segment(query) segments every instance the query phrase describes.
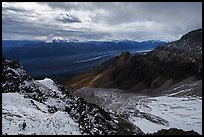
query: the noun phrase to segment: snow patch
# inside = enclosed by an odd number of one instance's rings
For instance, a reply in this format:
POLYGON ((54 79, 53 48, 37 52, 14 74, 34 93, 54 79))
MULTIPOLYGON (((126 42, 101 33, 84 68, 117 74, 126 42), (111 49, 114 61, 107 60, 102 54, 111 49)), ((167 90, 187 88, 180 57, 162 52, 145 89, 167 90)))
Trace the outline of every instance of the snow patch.
POLYGON ((152 133, 158 130, 159 129, 164 129, 172 127, 179 128, 187 131, 189 130, 193 130, 199 133, 200 134, 202 134, 202 99, 194 97, 175 97, 161 96, 159 97, 148 98, 144 99, 146 100, 144 104, 138 104, 139 106, 137 107, 140 112, 147 112, 147 107, 145 106, 148 106, 148 113, 159 117, 168 121, 169 121, 169 126, 163 126, 153 123, 149 124, 151 123, 145 119, 141 119, 137 117, 133 116, 131 118, 134 124, 141 128, 142 132, 148 133, 146 132, 152 133))
POLYGON ((53 114, 47 112, 48 107, 45 105, 34 100, 27 98, 22 97, 24 96, 17 93, 2 93, 2 134, 18 135, 20 134, 33 135, 37 134, 38 135, 57 135, 64 134, 68 135, 73 134, 80 134, 78 126, 78 124, 74 122, 67 112, 64 112, 58 111, 55 113, 51 113, 53 114), (26 126, 24 130, 20 125, 24 122, 25 122, 27 126, 26 126))

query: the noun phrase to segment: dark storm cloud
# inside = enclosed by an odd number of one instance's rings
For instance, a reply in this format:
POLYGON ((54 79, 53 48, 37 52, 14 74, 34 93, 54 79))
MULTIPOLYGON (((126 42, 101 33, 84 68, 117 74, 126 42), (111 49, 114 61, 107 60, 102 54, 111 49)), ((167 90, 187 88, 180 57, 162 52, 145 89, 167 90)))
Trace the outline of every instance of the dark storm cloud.
POLYGON ((81 23, 81 21, 79 20, 80 19, 74 16, 70 16, 69 14, 60 14, 59 17, 56 18, 57 21, 64 23, 73 23, 74 22, 81 23))

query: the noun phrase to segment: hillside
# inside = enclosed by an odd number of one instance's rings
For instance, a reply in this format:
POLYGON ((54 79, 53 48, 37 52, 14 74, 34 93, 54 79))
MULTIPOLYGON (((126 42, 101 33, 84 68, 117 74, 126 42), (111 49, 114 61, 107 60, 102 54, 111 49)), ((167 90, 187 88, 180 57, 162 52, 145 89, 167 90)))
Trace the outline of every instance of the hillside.
MULTIPOLYGON (((178 40, 167 44, 161 47, 158 47, 154 50, 144 55, 134 55, 127 52, 122 53, 120 56, 116 56, 93 69, 89 71, 74 77, 65 83, 66 87, 77 88, 81 88, 85 86, 90 87, 114 88, 118 88, 131 91, 143 93, 158 93, 168 88, 172 88, 176 84, 181 83, 185 83, 187 79, 194 81, 202 79, 202 28, 194 31, 190 32, 183 36, 178 40)), ((201 90, 195 92, 195 94, 202 96, 201 90)))
POLYGON ((6 60, 2 58, 3 71, 2 74, 2 97, 3 95, 2 104, 2 134, 5 135, 52 135, 60 135, 83 134, 94 135, 101 134, 99 135, 116 134, 143 134, 143 132, 137 127, 132 124, 126 119, 114 114, 107 112, 101 108, 94 104, 89 103, 83 99, 79 97, 74 97, 70 95, 69 91, 65 90, 64 87, 56 83, 52 80, 48 78, 41 80, 35 80, 30 77, 23 68, 18 62, 17 60, 13 61, 6 60), (27 124, 23 129, 23 123, 27 124))

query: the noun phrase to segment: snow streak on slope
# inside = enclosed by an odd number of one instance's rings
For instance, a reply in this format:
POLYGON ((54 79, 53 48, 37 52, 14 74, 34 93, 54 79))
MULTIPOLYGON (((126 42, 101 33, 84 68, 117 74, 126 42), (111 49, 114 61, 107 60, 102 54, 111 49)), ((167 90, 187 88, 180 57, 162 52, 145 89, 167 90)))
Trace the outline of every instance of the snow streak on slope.
POLYGON ((78 126, 66 112, 57 111, 56 113, 49 113, 48 111, 48 107, 44 104, 38 102, 32 99, 26 98, 18 93, 3 93, 2 96, 2 134, 10 134, 14 135, 19 134, 28 134, 26 135, 33 134, 55 135, 60 134, 80 134, 78 126), (22 129, 22 125, 21 125, 24 121, 27 125, 25 129, 22 129))

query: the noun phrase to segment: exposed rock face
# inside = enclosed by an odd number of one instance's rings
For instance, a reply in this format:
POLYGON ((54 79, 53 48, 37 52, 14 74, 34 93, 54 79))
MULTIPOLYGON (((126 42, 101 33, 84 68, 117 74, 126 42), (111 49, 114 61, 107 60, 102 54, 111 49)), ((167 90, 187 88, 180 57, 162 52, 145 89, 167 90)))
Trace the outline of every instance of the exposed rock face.
POLYGON ((92 70, 74 77, 66 83, 66 87, 80 88, 86 86, 91 87, 114 88, 118 88, 132 91, 136 92, 140 92, 147 93, 155 91, 161 91, 166 88, 185 79, 193 76, 197 79, 202 79, 202 29, 201 29, 190 32, 182 37, 177 41, 166 44, 165 46, 159 47, 145 55, 133 55, 128 52, 125 52, 120 55, 113 58, 92 70), (162 86, 166 84, 163 88, 162 86))
MULTIPOLYGON (((198 77, 202 78, 202 29, 200 29, 187 33, 186 35, 182 36, 180 40, 173 42, 170 43, 163 47, 159 47, 157 48, 153 51, 148 54, 155 57, 159 60, 170 63, 175 66, 174 68, 181 74, 187 75, 186 72, 189 75, 195 75, 198 77), (183 73, 181 72, 184 71, 183 73)), ((169 66, 169 67, 173 68, 170 66, 169 66)))
POLYGON ((37 91, 37 89, 35 85, 32 82, 33 79, 29 76, 23 68, 24 67, 20 66, 17 60, 10 61, 4 59, 6 58, 2 57, 2 91, 5 92, 33 92, 37 91))
POLYGON ((166 130, 168 129, 163 129, 156 132, 157 133, 149 134, 152 135, 200 135, 198 133, 192 130, 190 131, 183 131, 182 129, 170 128, 171 129, 166 130))

